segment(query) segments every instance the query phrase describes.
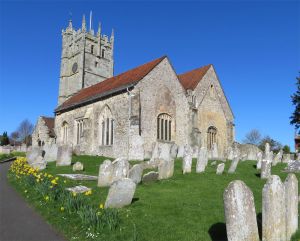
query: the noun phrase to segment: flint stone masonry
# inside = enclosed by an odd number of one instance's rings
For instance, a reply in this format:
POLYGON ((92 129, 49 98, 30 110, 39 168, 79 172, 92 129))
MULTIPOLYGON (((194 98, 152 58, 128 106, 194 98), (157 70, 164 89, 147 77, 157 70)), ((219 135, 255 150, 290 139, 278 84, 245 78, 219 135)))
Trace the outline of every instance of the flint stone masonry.
POLYGON ((290 240, 292 235, 297 231, 298 227, 298 201, 299 203, 298 196, 298 181, 295 175, 290 173, 287 177, 284 183, 285 191, 285 198, 286 212, 285 210, 286 216, 286 240, 290 240))
POLYGON ((100 165, 99 169, 98 184, 99 187, 103 187, 110 186, 112 181, 113 170, 113 166, 111 161, 110 160, 106 160, 100 165))
POLYGON ((173 176, 174 170, 174 160, 167 161, 163 160, 161 160, 158 166, 158 169, 159 177, 157 177, 161 180, 162 179, 167 179, 173 176))
POLYGON ((42 151, 40 147, 32 147, 31 151, 27 152, 26 157, 28 163, 30 164, 36 161, 36 159, 40 156, 42 156, 42 151))
POLYGON ((219 157, 218 152, 218 148, 217 143, 213 143, 212 149, 211 154, 212 152, 212 157, 210 158, 214 159, 218 159, 219 157))
POLYGON ((208 162, 207 149, 205 147, 201 147, 199 151, 197 160, 196 169, 196 173, 200 173, 204 172, 208 162))
POLYGON ((239 158, 237 156, 235 157, 234 158, 231 163, 230 167, 228 171, 228 173, 234 173, 235 172, 239 162, 239 158))
POLYGON ((131 204, 135 192, 136 186, 136 185, 131 179, 127 178, 122 178, 112 184, 109 190, 109 191, 105 204, 105 208, 121 208, 130 204, 131 204))
POLYGON ((187 145, 186 145, 184 149, 184 155, 182 164, 182 168, 183 174, 188 173, 192 172, 191 171, 192 163, 193 154, 193 150, 191 146, 187 145))
POLYGON ((91 190, 92 189, 85 186, 80 185, 78 186, 73 187, 69 188, 66 188, 66 190, 70 191, 70 192, 78 194, 79 193, 83 193, 91 190))
POLYGON ((84 168, 82 163, 80 162, 76 162, 73 166, 72 168, 74 172, 77 171, 83 171, 84 168))
POLYGON ((267 160, 262 160, 261 165, 261 179, 266 179, 270 177, 271 175, 271 162, 267 160))
POLYGON ((253 194, 251 190, 247 187, 245 183, 237 180, 238 181, 232 181, 225 190, 223 196, 225 214, 226 226, 227 235, 228 241, 259 241, 259 237, 257 224, 255 207, 253 194))
POLYGON ((147 183, 151 182, 156 181, 158 180, 159 174, 158 172, 151 171, 143 175, 142 180, 143 183, 147 183))
POLYGON ((119 180, 119 179, 128 177, 129 169, 129 163, 127 159, 122 157, 118 158, 112 162, 113 167, 112 182, 119 180))
POLYGON ((63 145, 58 147, 57 159, 56 166, 67 166, 71 165, 72 155, 72 147, 71 147, 67 145, 63 145))
POLYGON ((98 178, 99 177, 95 176, 80 174, 56 174, 58 175, 69 179, 74 180, 89 181, 98 180, 98 178))
POLYGON ((135 164, 129 171, 129 178, 135 182, 137 184, 141 182, 143 171, 143 165, 141 164, 135 164))
POLYGON ((218 165, 216 170, 216 174, 218 175, 222 175, 223 171, 224 172, 225 165, 226 164, 222 163, 218 165))
POLYGON ((281 181, 279 176, 272 175, 267 181, 263 188, 262 197, 262 240, 265 241, 276 241, 274 240, 282 241, 286 240, 286 218, 285 209, 286 211, 285 202, 285 189, 283 184, 281 181))

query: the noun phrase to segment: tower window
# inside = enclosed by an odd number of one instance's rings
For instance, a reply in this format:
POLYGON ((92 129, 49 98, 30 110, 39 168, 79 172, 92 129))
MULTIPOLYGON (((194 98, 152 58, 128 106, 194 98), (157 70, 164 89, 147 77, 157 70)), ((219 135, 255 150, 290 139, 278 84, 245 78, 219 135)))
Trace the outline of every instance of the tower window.
POLYGON ((94 45, 91 45, 91 52, 93 55, 94 51, 94 45))
POLYGON ((102 49, 102 57, 105 58, 105 49, 102 49))
POLYGON ((172 118, 170 115, 166 114, 160 114, 157 118, 157 139, 160 140, 167 141, 171 141, 171 136, 172 130, 171 132, 172 124, 172 118))

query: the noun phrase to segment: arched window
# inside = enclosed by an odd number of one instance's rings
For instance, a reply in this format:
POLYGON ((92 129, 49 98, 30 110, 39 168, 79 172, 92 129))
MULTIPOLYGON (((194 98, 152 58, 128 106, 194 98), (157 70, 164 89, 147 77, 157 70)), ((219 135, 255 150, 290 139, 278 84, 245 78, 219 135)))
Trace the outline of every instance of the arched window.
POLYGON ((171 141, 172 125, 172 118, 170 115, 166 114, 159 114, 157 118, 157 138, 158 140, 171 141))
POLYGON ((84 123, 83 119, 79 119, 77 120, 76 121, 76 125, 77 131, 76 129, 77 135, 77 144, 80 144, 81 141, 83 136, 84 127, 84 123))
POLYGON ((114 141, 114 120, 112 116, 112 114, 110 110, 106 105, 105 107, 100 115, 99 120, 99 129, 100 145, 106 146, 109 145, 113 145, 114 141))
POLYGON ((207 147, 209 150, 212 149, 213 144, 216 143, 217 131, 218 130, 214 127, 212 126, 208 128, 207 137, 207 147))
POLYGON ((66 144, 67 144, 68 140, 68 123, 66 122, 64 122, 62 126, 62 135, 63 143, 66 144))

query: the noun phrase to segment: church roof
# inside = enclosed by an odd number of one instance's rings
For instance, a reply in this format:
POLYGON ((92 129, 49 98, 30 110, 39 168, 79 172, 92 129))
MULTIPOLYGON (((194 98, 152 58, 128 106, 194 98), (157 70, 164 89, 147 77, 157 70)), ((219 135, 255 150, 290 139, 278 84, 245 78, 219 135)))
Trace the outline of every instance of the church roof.
POLYGON ((186 90, 189 89, 194 90, 202 79, 208 70, 212 65, 210 64, 205 66, 204 66, 187 72, 182 74, 178 75, 179 80, 182 85, 186 90))
POLYGON ((83 89, 78 92, 69 99, 67 100, 55 110, 56 113, 62 111, 74 108, 81 105, 90 103, 107 96, 114 94, 118 92, 123 91, 127 88, 131 87, 138 83, 141 80, 162 61, 166 56, 161 57, 150 62, 144 64, 128 71, 107 79, 101 82, 91 86, 83 89))
POLYGON ((44 121, 46 126, 48 127, 49 131, 49 135, 54 137, 55 136, 54 127, 54 123, 55 119, 53 117, 49 117, 41 116, 41 117, 44 121))

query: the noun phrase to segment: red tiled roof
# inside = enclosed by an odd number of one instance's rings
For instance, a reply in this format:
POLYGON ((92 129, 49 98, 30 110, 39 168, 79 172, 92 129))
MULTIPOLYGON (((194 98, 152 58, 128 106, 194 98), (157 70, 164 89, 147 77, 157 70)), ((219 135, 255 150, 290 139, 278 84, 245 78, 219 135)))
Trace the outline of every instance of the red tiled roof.
POLYGON ((188 89, 194 90, 202 79, 208 70, 212 65, 210 63, 209 65, 198 68, 182 74, 178 75, 179 80, 184 88, 187 90, 188 89))
POLYGON ((126 89, 129 85, 133 85, 141 80, 155 67, 167 56, 162 57, 154 60, 123 73, 105 80, 101 82, 81 90, 63 103, 62 105, 58 107, 55 111, 56 112, 68 109, 74 107, 78 105, 92 100, 97 99, 97 97, 103 97, 107 95, 111 94, 119 90, 126 89))
POLYGON ((46 126, 48 127, 50 136, 55 136, 54 127, 54 123, 55 119, 53 117, 49 117, 41 116, 41 117, 44 121, 46 126))

